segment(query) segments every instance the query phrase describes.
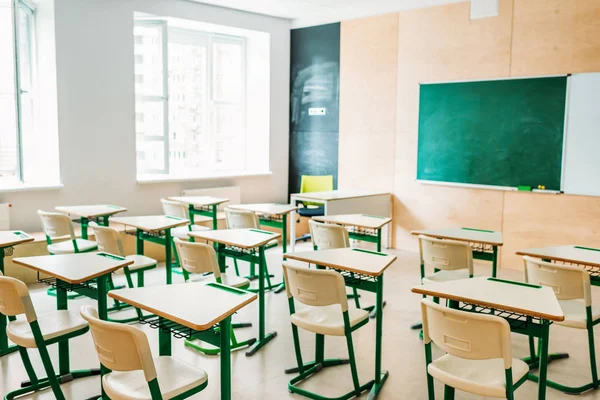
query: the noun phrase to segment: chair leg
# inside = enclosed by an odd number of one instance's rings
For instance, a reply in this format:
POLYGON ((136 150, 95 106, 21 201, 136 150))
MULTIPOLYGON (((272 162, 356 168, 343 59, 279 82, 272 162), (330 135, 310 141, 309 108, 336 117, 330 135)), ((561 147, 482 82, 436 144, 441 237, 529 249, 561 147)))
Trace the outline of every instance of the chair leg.
MULTIPOLYGON (((115 286, 114 282, 112 278, 112 274, 109 274, 107 281, 109 290, 115 290, 115 286)), ((120 302, 115 299, 113 299, 113 303, 114 307, 118 307, 120 306, 120 302)))
POLYGON ((598 389, 598 381, 596 360, 595 349, 595 344, 593 328, 593 320, 591 311, 591 307, 586 307, 588 342, 589 346, 590 364, 591 366, 592 384, 594 389, 598 389))
POLYGON ((360 391, 360 386, 357 369, 355 358, 354 350, 353 346, 352 335, 348 328, 345 336, 346 336, 348 351, 350 363, 352 378, 356 396, 359 397, 361 392, 360 391))
POLYGON ((455 394, 455 388, 451 387, 452 386, 445 385, 444 390, 444 400, 454 400, 455 394))
POLYGON ((19 346, 18 349, 20 355, 25 368, 26 372, 28 376, 30 385, 33 386, 38 383, 38 379, 32 364, 28 353, 26 348, 19 346))
POLYGON ((298 329, 294 324, 290 324, 292 325, 292 329, 294 344, 296 359, 298 367, 298 371, 300 374, 304 373, 304 368, 302 358, 300 341, 299 340, 298 329))
POLYGON ((507 368, 509 369, 505 369, 506 394, 506 396, 507 400, 514 400, 514 387, 512 377, 512 368, 507 368))
POLYGON ((352 288, 353 294, 353 296, 355 303, 356 308, 360 309, 361 308, 360 301, 360 297, 356 288, 352 288))
POLYGON ((429 365, 432 361, 431 342, 426 344, 425 345, 425 353, 426 373, 427 381, 428 395, 428 399, 431 400, 435 400, 434 384, 434 380, 432 376, 428 373, 428 367, 429 365))
POLYGON ((267 264, 264 261, 263 265, 264 271, 264 275, 267 281, 266 289, 270 291, 273 287, 270 278, 270 276, 267 264))
POLYGON ((238 277, 240 276, 239 269, 237 261, 238 260, 234 258, 233 260, 234 262, 234 266, 235 272, 238 277))
POLYGON ((324 342, 325 338, 324 335, 318 334, 316 334, 315 355, 315 363, 318 364, 322 364, 324 360, 324 342))
POLYGON ((141 271, 137 272, 137 287, 139 287, 140 288, 145 286, 145 280, 144 271, 141 271))
POLYGON ((63 394, 61 389, 52 364, 49 354, 37 321, 30 322, 30 324, 41 359, 49 382, 53 392, 57 400, 65 400, 64 394, 63 394))
POLYGON ((161 400, 163 399, 157 378, 154 379, 148 382, 149 390, 150 388, 151 398, 153 400, 161 400))

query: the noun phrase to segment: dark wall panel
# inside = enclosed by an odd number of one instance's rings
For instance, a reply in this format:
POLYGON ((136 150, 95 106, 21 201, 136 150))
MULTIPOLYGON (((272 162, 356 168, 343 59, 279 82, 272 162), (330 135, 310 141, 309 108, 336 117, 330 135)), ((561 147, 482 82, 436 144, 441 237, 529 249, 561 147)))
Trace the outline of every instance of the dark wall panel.
POLYGON ((300 191, 300 175, 334 175, 334 187, 337 187, 339 124, 339 79, 340 45, 340 23, 291 30, 291 85, 290 108, 290 145, 289 192, 294 193, 300 191), (310 115, 312 109, 314 113, 324 109, 326 113, 310 115))

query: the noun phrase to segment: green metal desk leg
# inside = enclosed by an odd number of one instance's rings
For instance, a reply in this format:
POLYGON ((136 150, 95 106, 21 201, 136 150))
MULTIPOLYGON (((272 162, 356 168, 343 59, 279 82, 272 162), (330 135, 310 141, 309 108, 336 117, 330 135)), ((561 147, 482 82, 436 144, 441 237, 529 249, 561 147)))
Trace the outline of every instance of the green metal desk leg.
POLYGON ((136 254, 140 255, 144 255, 144 242, 142 236, 143 231, 139 229, 136 229, 136 254))
MULTIPOLYGON (((381 234, 381 229, 377 229, 377 240, 376 244, 377 248, 377 252, 381 252, 382 245, 381 234)), ((370 315, 370 319, 376 318, 377 314, 377 308, 376 306, 371 310, 370 315)), ((382 306, 385 307, 387 301, 383 301, 382 306)), ((368 306, 367 309, 369 308, 368 306)))
POLYGON ((195 213, 195 209, 193 205, 189 203, 188 208, 189 213, 188 211, 190 221, 190 225, 194 225, 195 213))
MULTIPOLYGON (((283 216, 282 214, 282 250, 284 255, 283 259, 285 262, 285 255, 287 252, 287 235, 288 237, 287 230, 288 229, 287 220, 288 214, 284 214, 283 216)), ((279 293, 285 290, 285 282, 283 279, 281 283, 274 291, 275 293, 279 293)))
POLYGON ((492 277, 496 277, 497 275, 497 268, 498 250, 498 246, 493 246, 493 250, 492 269, 492 277))
POLYGON ((218 224, 217 213, 218 205, 214 204, 212 206, 212 228, 213 230, 217 230, 218 228, 218 224))
POLYGON ((231 339, 230 335, 231 329, 231 317, 227 317, 219 323, 220 327, 220 350, 221 348, 220 356, 221 388, 221 400, 231 400, 231 348, 230 350, 231 339))
MULTIPOLYGON (((162 329, 162 326, 169 322, 167 320, 159 316, 159 327, 158 331, 159 337, 159 356, 171 356, 172 351, 171 344, 171 335, 168 329, 162 329)), ((223 335, 223 331, 221 334, 223 335)))
POLYGON ((259 248, 259 289, 258 293, 259 309, 259 333, 258 340, 253 345, 249 347, 245 354, 248 356, 252 356, 261 348, 271 340, 277 336, 277 332, 272 332, 268 334, 265 333, 265 283, 264 276, 266 268, 265 267, 266 263, 264 245, 259 248))
MULTIPOLYGON (((18 350, 18 346, 13 345, 9 347, 7 333, 6 335, 7 318, 4 314, 0 314, 0 357, 18 350)), ((4 273, 4 256, 6 248, 0 246, 0 272, 4 273)))
POLYGON ((80 217, 81 235, 82 239, 88 240, 88 231, 89 221, 87 217, 80 217))
POLYGON ((166 284, 172 284, 172 265, 171 261, 172 255, 172 244, 171 229, 165 229, 165 254, 166 276, 166 284))
MULTIPOLYGON (((70 370, 69 353, 69 344, 67 339, 58 343, 59 365, 59 373, 61 376, 69 374, 70 370)), ((67 290, 56 289, 57 310, 68 310, 68 305, 67 290)), ((57 279, 57 283, 59 282, 57 279)))
POLYGON ((539 361, 538 400, 545 400, 546 396, 547 368, 548 363, 549 335, 550 324, 548 320, 543 320, 542 323, 543 328, 542 335, 540 339, 539 357, 540 357, 539 361))
POLYGON ((375 361, 375 376, 374 383, 367 398, 369 400, 374 400, 378 395, 388 377, 388 371, 382 371, 382 339, 383 309, 383 289, 384 285, 383 274, 378 277, 377 282, 376 303, 375 308, 377 313, 376 318, 376 338, 375 361))
MULTIPOLYGON (((96 279, 97 283, 97 293, 98 315, 101 320, 107 321, 108 319, 107 292, 108 292, 107 283, 107 276, 103 275, 96 279)), ((101 364, 100 369, 100 380, 102 383, 102 378, 105 374, 110 372, 110 370, 101 364)), ((105 393, 102 387, 102 399, 109 399, 105 393)))

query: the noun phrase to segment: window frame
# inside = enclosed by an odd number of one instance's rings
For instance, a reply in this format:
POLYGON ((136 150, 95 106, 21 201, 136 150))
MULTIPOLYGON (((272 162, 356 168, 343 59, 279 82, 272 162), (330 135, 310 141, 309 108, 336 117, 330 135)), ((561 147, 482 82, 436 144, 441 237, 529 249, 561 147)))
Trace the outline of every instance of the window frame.
POLYGON ((36 54, 35 31, 36 21, 36 10, 35 6, 24 0, 12 0, 10 4, 11 10, 13 38, 12 45, 13 49, 14 81, 15 112, 16 158, 15 177, 17 182, 24 183, 25 178, 23 160, 23 117, 22 113, 23 95, 29 95, 32 101, 32 111, 34 111, 36 100, 35 96, 36 80, 36 69, 37 65, 36 54), (28 33, 27 50, 29 54, 30 65, 29 66, 31 86, 28 91, 23 90, 21 83, 22 79, 21 74, 21 58, 20 54, 21 46, 21 41, 20 18, 22 12, 29 18, 28 33))
MULTIPOLYGON (((134 26, 141 26, 152 27, 161 26, 162 57, 163 65, 162 75, 163 87, 163 96, 153 96, 135 95, 136 103, 140 100, 145 101, 163 101, 163 135, 159 138, 143 137, 136 135, 136 147, 139 139, 146 141, 158 141, 163 142, 164 154, 164 169, 158 169, 149 168, 141 169, 137 168, 137 151, 136 155, 136 175, 139 181, 145 176, 160 175, 174 178, 179 176, 172 172, 170 168, 169 82, 169 55, 168 48, 170 41, 170 31, 174 36, 183 35, 196 36, 206 41, 207 53, 207 96, 206 100, 207 112, 205 116, 205 125, 210 131, 208 143, 212 156, 216 157, 216 143, 212 118, 216 105, 240 105, 242 131, 240 136, 243 140, 242 148, 246 149, 248 137, 246 108, 247 98, 247 38, 244 37, 206 31, 168 26, 168 21, 163 19, 143 19, 134 20, 134 26), (214 61, 213 52, 215 43, 235 44, 241 46, 241 79, 242 91, 239 102, 223 101, 215 100, 214 93, 214 61)), ((247 151, 243 151, 243 168, 227 169, 214 169, 207 171, 209 175, 234 172, 248 173, 248 158, 247 151)), ((185 178, 194 179, 203 178, 203 176, 197 176, 193 175, 185 178)), ((174 39, 174 43, 180 42, 174 39)))

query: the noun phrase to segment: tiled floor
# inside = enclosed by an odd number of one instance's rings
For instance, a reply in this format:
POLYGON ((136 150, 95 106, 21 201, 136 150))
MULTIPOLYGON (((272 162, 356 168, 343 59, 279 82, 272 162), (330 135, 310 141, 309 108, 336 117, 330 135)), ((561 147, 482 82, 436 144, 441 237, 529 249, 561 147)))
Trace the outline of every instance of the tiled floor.
MULTIPOLYGON (((427 399, 423 347, 417 332, 409 330, 409 325, 420 319, 419 302, 421 297, 410 292, 410 286, 418 284, 418 255, 414 253, 392 250, 399 258, 386 273, 385 296, 387 303, 384 314, 383 333, 383 368, 389 370, 390 374, 379 399, 427 399)), ((268 293, 266 306, 267 332, 276 330, 279 336, 252 357, 246 357, 243 351, 232 354, 232 376, 233 398, 243 400, 271 400, 303 398, 288 392, 287 383, 291 376, 283 374, 283 369, 295 363, 287 303, 285 293, 268 293)), ((585 383, 590 379, 586 332, 555 326, 551 330, 550 351, 569 351, 571 358, 551 364, 548 378, 577 385, 585 383)), ((193 399, 219 399, 219 356, 205 356, 184 347, 181 341, 173 338, 173 355, 208 372, 210 385, 193 399)), ((351 390, 351 378, 348 365, 324 370, 310 379, 303 387, 328 396, 337 396, 351 390)), ((374 371, 375 324, 371 322, 355 332, 354 340, 361 383, 372 379, 374 371)), ((0 358, 0 392, 4 393, 17 388, 26 375, 18 353, 0 358)), ((90 334, 71 340, 71 365, 74 370, 99 366, 90 334)), ((68 399, 80 400, 99 393, 99 377, 91 377, 64 384, 62 388, 68 399)), ((36 285, 31 287, 34 304, 38 314, 54 309, 56 301, 45 294, 45 287, 36 285)), ((344 338, 326 338, 326 357, 347 357, 347 352, 344 338)), ((314 336, 301 331, 303 354, 305 361, 311 360, 314 353, 314 336)), ((537 399, 537 385, 527 381, 517 392, 516 399, 537 399)), ((267 252, 270 269, 280 278, 281 248, 267 252)), ((528 354, 526 337, 513 335, 514 357, 524 357, 528 354)), ((256 302, 241 311, 235 320, 257 322, 256 302)), ((147 285, 160 284, 164 279, 164 269, 151 272, 147 279, 147 285)), ((255 336, 258 330, 254 327, 236 330, 239 340, 255 336)), ((521 279, 521 273, 501 268, 499 276, 512 279, 521 279)), ((145 328, 154 351, 159 350, 156 331, 145 328)), ((44 375, 40 360, 35 351, 30 351, 38 376, 44 375)), ((54 399, 51 391, 44 391, 22 399, 54 399)), ((80 304, 95 303, 89 299, 69 301, 69 309, 78 311, 80 304)), ((548 388, 547 399, 564 399, 567 395, 548 388)), ((477 266, 476 275, 490 275, 490 266, 477 266)), ((600 399, 600 390, 580 396, 586 399, 600 399)), ((363 294, 362 302, 366 305, 372 304, 375 295, 363 294)), ((480 397, 458 392, 455 399, 475 399, 480 397)), ((596 304, 600 304, 600 289, 594 289, 596 304)), ((442 398, 442 385, 436 384, 437 398, 442 398)), ((202 307, 211 305, 193 304, 182 304, 182 307, 202 307)), ((50 346, 51 354, 56 364, 56 346, 50 346)), ((600 328, 596 328, 596 340, 600 343, 600 328)), ((309 249, 311 244, 301 244, 300 248, 309 249)), ((240 263, 241 270, 247 271, 247 266, 240 263)), ((122 316, 130 316, 132 311, 125 311, 122 316)), ((177 274, 174 281, 184 281, 177 274)), ((116 281, 125 281, 120 274, 116 281)))

